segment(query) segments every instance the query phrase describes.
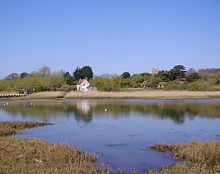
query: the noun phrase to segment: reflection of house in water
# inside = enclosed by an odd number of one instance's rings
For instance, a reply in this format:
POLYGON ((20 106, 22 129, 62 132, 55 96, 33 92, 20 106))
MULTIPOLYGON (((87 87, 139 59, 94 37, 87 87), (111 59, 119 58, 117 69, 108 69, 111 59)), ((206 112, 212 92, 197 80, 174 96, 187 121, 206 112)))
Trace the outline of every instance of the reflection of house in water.
POLYGON ((78 100, 80 101, 76 101, 77 111, 76 115, 77 119, 77 121, 83 120, 85 122, 90 122, 92 119, 93 115, 92 111, 92 107, 96 107, 97 103, 96 101, 88 100, 78 100))
POLYGON ((83 114, 85 114, 85 115, 89 113, 91 109, 91 107, 96 107, 97 103, 97 101, 93 100, 88 100, 82 99, 84 100, 80 100, 76 101, 77 109, 77 110, 83 114))
POLYGON ((90 101, 86 100, 80 100, 82 101, 77 101, 77 110, 81 111, 80 112, 84 114, 88 114, 90 110, 91 105, 90 107, 90 101))

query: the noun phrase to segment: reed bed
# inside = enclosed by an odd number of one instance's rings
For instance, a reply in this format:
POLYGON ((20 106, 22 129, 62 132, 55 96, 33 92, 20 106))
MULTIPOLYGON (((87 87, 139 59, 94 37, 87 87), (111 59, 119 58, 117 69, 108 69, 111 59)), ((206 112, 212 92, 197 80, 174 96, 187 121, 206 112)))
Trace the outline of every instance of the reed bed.
POLYGON ((32 122, 24 122, 18 121, 14 122, 8 121, 2 121, 4 122, 0 122, 0 136, 6 136, 11 135, 16 133, 16 131, 23 129, 38 127, 44 126, 49 124, 48 123, 32 122))
POLYGON ((197 141, 193 141, 188 143, 180 144, 157 144, 150 147, 154 150, 155 150, 163 152, 172 152, 173 155, 175 159, 179 160, 183 160, 183 162, 181 163, 175 164, 164 168, 159 171, 149 171, 149 174, 172 174, 176 173, 191 174, 219 174, 220 172, 220 141, 215 140, 217 141, 203 141, 205 142, 197 141))
POLYGON ((0 122, 0 174, 16 174, 20 173, 25 174, 64 174, 109 174, 113 173, 110 168, 103 165, 96 164, 98 157, 96 154, 84 152, 81 152, 79 148, 70 147, 64 144, 54 144, 44 141, 36 139, 27 139, 11 137, 5 137, 9 135, 15 134, 17 130, 36 127, 43 126, 47 125, 47 123, 23 122, 0 122))

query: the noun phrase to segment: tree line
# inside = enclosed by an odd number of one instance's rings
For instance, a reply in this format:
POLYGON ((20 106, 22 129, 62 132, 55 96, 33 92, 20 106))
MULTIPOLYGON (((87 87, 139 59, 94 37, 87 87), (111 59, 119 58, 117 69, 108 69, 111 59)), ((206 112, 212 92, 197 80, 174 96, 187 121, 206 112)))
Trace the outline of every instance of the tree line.
POLYGON ((140 89, 149 89, 149 90, 153 89, 176 90, 202 91, 207 91, 220 90, 220 69, 209 69, 196 71, 196 70, 192 68, 187 71, 186 70, 185 66, 181 65, 175 65, 172 69, 168 70, 153 70, 152 73, 143 72, 138 74, 131 75, 129 72, 125 72, 120 75, 110 76, 112 77, 98 76, 94 77, 91 81, 91 84, 95 86, 100 90, 105 91, 117 91, 121 90, 123 91, 127 91, 131 90, 135 88, 135 90, 140 89))
POLYGON ((50 91, 59 90, 74 90, 76 89, 76 85, 79 79, 83 79, 86 78, 89 80, 94 77, 93 76, 93 71, 91 67, 89 66, 77 67, 73 73, 69 73, 68 71, 60 70, 62 71, 52 72, 50 68, 46 66, 45 66, 31 73, 23 72, 20 74, 16 73, 12 73, 0 81, 0 91, 13 91, 22 92, 27 91, 31 93, 32 92, 50 91))
POLYGON ((131 74, 128 72, 124 72, 120 75, 116 75, 104 76, 106 75, 95 76, 92 67, 88 66, 78 67, 72 72, 65 71, 63 70, 55 72, 46 66, 41 68, 36 71, 30 73, 24 72, 20 74, 12 73, 5 78, 0 81, 0 91, 16 91, 21 92, 25 91, 36 92, 44 91, 63 90, 69 91, 70 90, 76 90, 76 85, 80 79, 86 79, 90 82, 91 86, 95 86, 98 90, 103 91, 125 91, 141 89, 147 89, 182 90, 198 91, 213 90, 220 90, 220 69, 204 69, 196 71, 196 70, 192 68, 186 71, 186 68, 182 65, 175 65, 172 69, 168 70, 160 70, 155 69, 150 73, 144 72, 137 74, 131 74))

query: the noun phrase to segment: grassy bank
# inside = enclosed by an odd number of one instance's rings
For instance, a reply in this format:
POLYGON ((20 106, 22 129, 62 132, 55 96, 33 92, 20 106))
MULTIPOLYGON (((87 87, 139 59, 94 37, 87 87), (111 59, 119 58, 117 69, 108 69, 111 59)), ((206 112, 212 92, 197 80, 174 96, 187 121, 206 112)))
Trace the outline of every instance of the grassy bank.
POLYGON ((15 134, 17 130, 25 129, 30 128, 39 127, 44 126, 49 124, 47 123, 31 122, 19 122, 21 121, 13 122, 7 121, 5 122, 0 122, 0 136, 3 137, 1 136, 6 136, 10 135, 15 134))
POLYGON ((50 173, 57 174, 93 174, 99 174, 101 173, 106 174, 111 172, 107 167, 99 165, 95 165, 95 161, 99 158, 95 154, 82 152, 77 148, 73 148, 63 144, 54 144, 39 140, 35 139, 24 139, 9 137, 5 137, 5 136, 13 134, 18 130, 22 129, 29 128, 37 127, 46 125, 46 123, 20 122, 0 122, 0 173, 5 174, 18 174, 16 173, 33 174, 31 173, 40 174, 52 174, 50 173))
POLYGON ((44 92, 40 92, 34 93, 28 96, 24 97, 21 98, 30 99, 53 99, 60 98, 64 98, 64 97, 66 93, 67 92, 57 91, 48 91, 44 92))
POLYGON ((133 91, 113 92, 92 91, 86 92, 73 91, 69 92, 55 91, 42 92, 34 93, 28 96, 24 97, 20 97, 19 99, 55 99, 59 98, 74 99, 95 99, 110 98, 131 99, 183 99, 205 99, 216 98, 220 98, 220 91, 172 91, 154 90, 148 91, 150 90, 135 91, 131 90, 133 91))
POLYGON ((220 91, 201 92, 179 91, 164 91, 156 90, 154 91, 142 91, 122 92, 101 92, 97 91, 83 92, 78 92, 74 91, 66 93, 66 94, 64 97, 68 99, 69 98, 131 98, 150 99, 192 99, 211 98, 216 98, 220 97, 220 91))
POLYGON ((178 173, 185 174, 216 174, 220 173, 220 141, 207 141, 203 142, 197 141, 187 143, 183 144, 172 144, 174 145, 166 144, 157 144, 152 146, 151 148, 158 151, 165 152, 172 152, 173 155, 175 159, 184 161, 181 163, 175 164, 164 168, 159 171, 149 171, 149 174, 174 174, 178 173))

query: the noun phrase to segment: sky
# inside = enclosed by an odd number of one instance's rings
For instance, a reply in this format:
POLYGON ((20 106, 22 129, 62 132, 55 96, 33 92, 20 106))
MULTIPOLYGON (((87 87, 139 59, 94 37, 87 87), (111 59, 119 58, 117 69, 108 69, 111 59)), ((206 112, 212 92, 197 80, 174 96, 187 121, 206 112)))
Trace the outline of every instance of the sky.
POLYGON ((53 70, 59 70, 63 69, 72 73, 77 66, 91 65, 96 75, 105 74, 120 74, 125 71, 132 73, 149 72, 154 68, 165 69, 169 69, 178 64, 183 64, 188 69, 192 67, 196 69, 216 67, 220 67, 220 0, 0 0, 0 79, 13 72, 31 72, 38 69, 43 66, 47 65, 53 70))

